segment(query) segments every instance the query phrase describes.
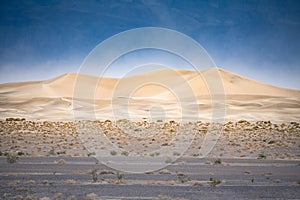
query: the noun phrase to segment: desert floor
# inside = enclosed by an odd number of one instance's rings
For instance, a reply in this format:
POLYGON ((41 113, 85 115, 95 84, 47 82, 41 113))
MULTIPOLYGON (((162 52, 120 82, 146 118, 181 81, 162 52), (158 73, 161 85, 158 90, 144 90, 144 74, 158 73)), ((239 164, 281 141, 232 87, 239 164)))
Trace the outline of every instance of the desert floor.
POLYGON ((215 125, 221 130, 220 134, 212 150, 205 158, 201 158, 201 150, 205 136, 213 129, 210 123, 201 121, 182 124, 175 121, 165 121, 149 122, 145 121, 133 122, 127 120, 109 121, 90 121, 70 122, 34 121, 10 119, 0 121, 1 156, 0 161, 0 199, 177 199, 255 199, 260 198, 297 199, 300 195, 300 126, 298 122, 274 123, 267 121, 251 122, 244 120, 215 125), (104 164, 96 158, 102 150, 107 150, 112 160, 116 161, 135 156, 154 158, 164 157, 161 148, 176 146, 176 135, 194 135, 187 150, 183 152, 170 152, 176 159, 165 163, 166 167, 152 171, 140 173, 120 172, 104 164), (109 140, 111 145, 116 147, 121 151, 112 151, 101 142, 92 140, 100 133, 109 140))

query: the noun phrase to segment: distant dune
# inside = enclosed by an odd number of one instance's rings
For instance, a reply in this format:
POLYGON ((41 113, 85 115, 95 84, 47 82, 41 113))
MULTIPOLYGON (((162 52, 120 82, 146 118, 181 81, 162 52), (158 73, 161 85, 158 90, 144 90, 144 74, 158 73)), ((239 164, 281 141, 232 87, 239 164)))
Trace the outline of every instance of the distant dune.
POLYGON ((211 68, 200 72, 180 70, 162 69, 120 79, 112 78, 100 78, 92 76, 72 73, 64 74, 55 78, 43 81, 0 84, 0 106, 1 118, 12 117, 24 117, 28 119, 57 120, 73 120, 75 114, 75 119, 111 119, 122 118, 139 119, 144 118, 159 119, 163 118, 193 120, 210 120, 213 110, 212 97, 224 105, 226 112, 224 116, 225 120, 236 120, 240 119, 255 120, 288 121, 300 121, 300 91, 272 86, 252 80, 219 68, 211 68), (226 99, 222 101, 223 94, 226 99), (220 88, 221 83, 224 89, 220 88))

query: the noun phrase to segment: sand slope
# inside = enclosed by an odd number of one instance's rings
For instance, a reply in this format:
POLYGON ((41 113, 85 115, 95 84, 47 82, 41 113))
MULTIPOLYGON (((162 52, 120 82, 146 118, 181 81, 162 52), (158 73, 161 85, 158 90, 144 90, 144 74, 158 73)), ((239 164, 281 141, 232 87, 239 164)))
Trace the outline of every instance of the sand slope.
POLYGON ((229 120, 243 119, 283 121, 300 121, 300 91, 267 85, 221 69, 211 68, 200 72, 180 70, 163 69, 118 79, 114 78, 100 78, 87 75, 78 75, 74 73, 64 74, 55 78, 43 81, 0 84, 0 108, 1 118, 12 117, 23 117, 31 119, 70 120, 74 119, 74 110, 76 118, 98 118, 102 119, 109 118, 155 118, 178 118, 183 117, 189 119, 210 119, 212 112, 212 96, 222 103, 222 98, 226 97, 225 105, 226 113, 225 118, 229 120), (217 93, 221 98, 215 97, 217 93))

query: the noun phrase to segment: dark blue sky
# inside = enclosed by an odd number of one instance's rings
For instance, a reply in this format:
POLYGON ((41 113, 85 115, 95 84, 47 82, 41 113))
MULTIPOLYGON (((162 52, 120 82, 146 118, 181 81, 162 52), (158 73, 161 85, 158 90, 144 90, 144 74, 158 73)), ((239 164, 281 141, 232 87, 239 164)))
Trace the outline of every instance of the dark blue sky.
POLYGON ((205 48, 219 67, 267 83, 279 86, 300 89, 300 1, 248 1, 244 0, 230 1, 192 1, 188 0, 132 1, 128 0, 118 1, 51 1, 17 0, 11 1, 0 1, 0 83, 7 82, 46 79, 67 72, 76 72, 84 59, 93 48, 102 41, 115 34, 133 28, 150 26, 170 28, 183 33, 193 38, 205 48))

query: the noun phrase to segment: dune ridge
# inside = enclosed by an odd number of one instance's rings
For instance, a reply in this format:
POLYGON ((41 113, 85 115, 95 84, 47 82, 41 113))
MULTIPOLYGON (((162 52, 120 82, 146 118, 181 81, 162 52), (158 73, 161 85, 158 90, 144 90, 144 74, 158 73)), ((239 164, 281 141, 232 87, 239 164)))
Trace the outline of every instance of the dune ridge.
POLYGON ((24 117, 30 119, 65 120, 74 120, 74 112, 81 113, 83 118, 92 118, 103 119, 116 117, 116 109, 118 118, 129 117, 133 119, 150 118, 154 119, 165 118, 186 118, 190 120, 207 119, 211 118, 212 106, 211 98, 215 91, 210 91, 208 83, 213 83, 218 80, 223 86, 223 94, 226 111, 225 120, 232 120, 242 119, 255 120, 294 121, 300 120, 300 91, 296 90, 278 87, 258 82, 219 68, 211 68, 200 72, 194 71, 167 69, 161 69, 119 79, 115 78, 99 77, 81 74, 71 73, 64 74, 48 80, 40 81, 0 84, 0 106, 1 118, 12 117, 24 117))

